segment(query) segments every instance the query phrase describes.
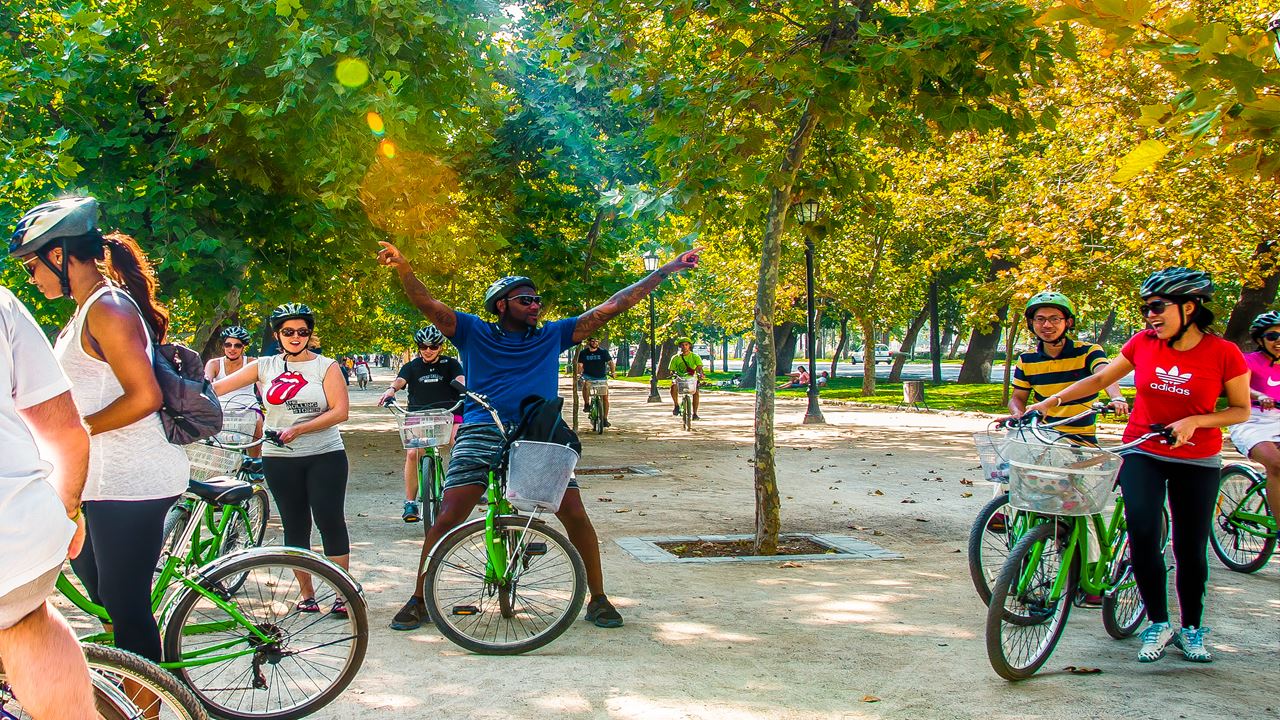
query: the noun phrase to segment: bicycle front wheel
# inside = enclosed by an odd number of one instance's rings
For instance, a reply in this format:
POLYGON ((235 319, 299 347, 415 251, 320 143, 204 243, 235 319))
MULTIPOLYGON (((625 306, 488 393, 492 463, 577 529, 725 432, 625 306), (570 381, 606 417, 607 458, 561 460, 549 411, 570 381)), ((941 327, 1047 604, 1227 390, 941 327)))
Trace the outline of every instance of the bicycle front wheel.
POLYGON ((1132 568, 1127 530, 1122 523, 1119 530, 1121 537, 1118 550, 1113 557, 1109 581, 1109 588, 1103 595, 1102 612, 1104 628, 1114 639, 1124 639, 1136 633, 1145 616, 1145 604, 1138 589, 1132 568))
POLYGON ((257 550, 243 553, 206 573, 200 583, 217 601, 189 588, 175 606, 164 628, 165 660, 184 664, 177 671, 213 715, 234 720, 265 718, 291 720, 312 714, 332 701, 349 685, 363 663, 368 641, 367 607, 355 584, 337 566, 305 551, 278 551, 257 550), (309 576, 320 612, 302 612, 296 604, 304 598, 299 579, 309 576), (345 616, 328 612, 339 599, 347 605, 345 616), (232 596, 229 587, 238 584, 240 589, 232 596), (246 618, 245 622, 233 616, 232 609, 246 618))
POLYGON ((1251 472, 1239 466, 1228 466, 1222 473, 1210 540, 1215 553, 1224 565, 1237 572, 1252 573, 1265 566, 1274 551, 1276 543, 1275 529, 1263 525, 1269 512, 1265 497, 1251 472))
POLYGON ((692 402, 689 396, 685 395, 681 402, 681 413, 683 429, 687 431, 691 430, 692 426, 692 402))
POLYGON ((986 644, 990 665, 1005 680, 1019 680, 1031 677, 1049 658, 1064 629, 1071 608, 1079 573, 1079 556, 1075 551, 1068 557, 1063 556, 1071 535, 1069 527, 1054 521, 1032 527, 1014 546, 993 587, 986 620, 986 644), (1060 584, 1059 575, 1065 574, 1060 584), (1053 590, 1059 584, 1060 592, 1053 590))
POLYGON ((1009 502, 1009 494, 1005 492, 995 497, 980 510, 971 527, 968 544, 968 557, 971 579, 978 594, 985 604, 989 604, 991 596, 991 585, 997 578, 1017 537, 1013 531, 1014 511, 1009 502))
POLYGON ((420 460, 419 473, 419 498, 422 503, 422 518, 428 528, 433 526, 438 516, 442 500, 444 476, 443 458, 425 452, 420 460))
POLYGON ((497 582, 489 564, 484 519, 463 525, 442 538, 433 551, 427 568, 426 597, 433 621, 445 637, 474 653, 510 655, 537 649, 557 638, 572 624, 580 611, 586 595, 586 569, 578 552, 564 536, 541 521, 521 516, 505 516, 495 519, 495 539, 505 544, 507 561, 503 580, 497 582))
POLYGON ((602 434, 604 429, 604 421, 603 402, 600 397, 593 395, 591 402, 591 409, 590 413, 594 432, 597 434, 602 434))

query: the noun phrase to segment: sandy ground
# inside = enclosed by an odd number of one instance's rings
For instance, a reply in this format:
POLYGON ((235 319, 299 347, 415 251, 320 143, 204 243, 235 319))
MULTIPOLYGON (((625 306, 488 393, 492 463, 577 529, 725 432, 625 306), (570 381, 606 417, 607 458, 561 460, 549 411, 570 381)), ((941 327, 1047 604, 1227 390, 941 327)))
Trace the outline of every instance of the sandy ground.
MULTIPOLYGON (((352 390, 353 412, 344 432, 353 471, 347 505, 353 543, 353 571, 366 590, 373 626, 369 654, 350 690, 315 717, 549 718, 807 720, 846 718, 1177 718, 1280 717, 1275 680, 1280 669, 1280 558, 1255 575, 1233 574, 1212 558, 1207 618, 1218 662, 1197 666, 1172 655, 1151 666, 1135 662, 1138 640, 1114 641, 1104 631, 1098 610, 1074 609, 1062 640, 1040 675, 1015 685, 998 678, 988 665, 983 638, 985 609, 970 585, 964 549, 971 518, 991 495, 989 486, 966 487, 959 481, 979 477, 968 434, 987 426, 987 417, 826 407, 827 426, 802 426, 803 401, 782 400, 778 407, 779 473, 785 530, 848 534, 900 553, 903 560, 703 565, 641 564, 613 542, 621 536, 747 533, 753 529, 751 457, 752 397, 708 392, 693 433, 682 433, 667 403, 647 405, 645 386, 617 383, 612 391, 614 426, 601 437, 583 433, 584 467, 650 464, 659 475, 583 476, 584 497, 600 535, 607 589, 625 617, 625 627, 607 631, 581 621, 548 647, 521 657, 481 657, 462 651, 429 626, 407 634, 387 629, 390 618, 409 595, 422 529, 400 522, 402 457, 392 417, 373 405, 381 390, 352 390), (1102 674, 1077 676, 1062 671, 1068 664, 1098 667, 1102 674)), ((390 376, 383 369, 371 387, 384 389, 390 376)))

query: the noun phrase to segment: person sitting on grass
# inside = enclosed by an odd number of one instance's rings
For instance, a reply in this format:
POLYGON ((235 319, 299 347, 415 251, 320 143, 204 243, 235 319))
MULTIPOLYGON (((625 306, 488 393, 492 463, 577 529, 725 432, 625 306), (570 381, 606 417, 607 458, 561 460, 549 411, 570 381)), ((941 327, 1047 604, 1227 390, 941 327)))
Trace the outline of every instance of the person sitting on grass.
POLYGON ((817 379, 817 384, 819 388, 824 387, 828 384, 830 377, 829 372, 824 370, 825 371, 820 371, 819 375, 817 379))
POLYGON ((784 389, 807 388, 810 380, 810 376, 807 370, 802 366, 797 366, 796 372, 791 374, 790 379, 779 384, 778 387, 784 389))

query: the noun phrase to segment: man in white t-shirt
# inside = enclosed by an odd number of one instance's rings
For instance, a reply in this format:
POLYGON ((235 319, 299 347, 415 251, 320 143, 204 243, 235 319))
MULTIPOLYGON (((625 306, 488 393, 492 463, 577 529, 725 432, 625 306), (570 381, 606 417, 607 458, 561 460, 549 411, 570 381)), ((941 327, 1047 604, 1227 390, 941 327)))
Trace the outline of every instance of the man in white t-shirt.
POLYGON ((85 529, 79 505, 88 465, 89 440, 70 392, 70 384, 53 355, 49 342, 24 306, 8 289, 0 287, 0 448, 0 598, 0 656, 8 682, 29 715, 40 720, 97 717, 88 672, 77 638, 60 614, 46 602, 65 558, 79 554, 85 529))

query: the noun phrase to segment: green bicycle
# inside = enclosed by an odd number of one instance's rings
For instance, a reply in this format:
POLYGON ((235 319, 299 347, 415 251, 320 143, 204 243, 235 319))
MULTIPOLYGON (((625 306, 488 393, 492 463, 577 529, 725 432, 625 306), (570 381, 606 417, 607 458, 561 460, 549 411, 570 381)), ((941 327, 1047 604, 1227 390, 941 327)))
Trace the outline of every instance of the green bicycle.
POLYGON ((406 451, 420 450, 417 467, 417 500, 422 503, 422 515, 427 527, 435 524, 442 503, 445 474, 445 463, 437 448, 447 444, 452 440, 455 413, 461 408, 461 402, 446 410, 432 409, 417 411, 405 411, 392 398, 383 403, 397 418, 402 444, 406 451))
POLYGON ((597 434, 603 434, 606 420, 604 405, 604 398, 608 390, 608 379, 588 379, 583 381, 588 385, 589 391, 588 412, 592 430, 597 434))
MULTIPOLYGON (((989 662, 998 675, 1010 681, 1030 678, 1048 659, 1061 636, 1078 589, 1101 597, 1104 629, 1118 640, 1135 634, 1145 615, 1145 607, 1133 577, 1123 499, 1117 496, 1108 517, 1104 516, 1123 459, 1115 453, 1160 436, 1171 441, 1170 433, 1161 426, 1152 426, 1150 433, 1110 450, 1057 443, 1044 436, 1036 444, 1015 439, 1010 442, 1010 501, 1026 523, 990 591, 985 634, 989 662), (1090 557, 1089 532, 1098 538, 1098 558, 1090 557)), ((1036 431, 1037 415, 1029 414, 1025 419, 1033 435, 1036 431)))
POLYGON ((1215 553, 1225 566, 1237 572, 1252 573, 1264 567, 1275 550, 1277 539, 1277 520, 1271 513, 1267 496, 1265 475, 1250 465, 1232 464, 1223 468, 1210 541, 1215 553))
MULTIPOLYGON (((98 713, 105 720, 206 720, 207 716, 201 704, 175 676, 143 658, 117 648, 84 643, 83 649, 98 713)), ((0 666, 0 720, 30 720, 31 716, 25 711, 6 681, 4 668, 0 666)))
MULTIPOLYGON (((187 495, 194 505, 185 524, 165 543, 151 593, 151 608, 160 621, 164 662, 160 666, 177 674, 212 713, 224 718, 290 720, 308 715, 330 703, 348 686, 362 665, 368 642, 367 607, 359 587, 344 570, 313 552, 297 548, 243 548, 227 553, 244 505, 258 491, 253 485, 223 476, 204 481, 191 480, 187 495), (307 612, 298 605, 302 598, 314 598, 322 606, 345 602, 347 614, 307 612), (212 532, 207 540, 200 535, 207 528, 212 532), (208 518, 221 518, 210 529, 208 518)), ((111 621, 107 609, 91 600, 64 572, 57 580, 57 587, 74 605, 108 627, 111 621)), ((81 640, 112 644, 113 633, 109 629, 81 640)))
POLYGON ((685 431, 690 431, 692 427, 693 415, 693 396, 698 391, 699 378, 696 374, 682 377, 674 377, 673 381, 677 385, 679 397, 679 408, 682 427, 685 431))
POLYGON ((531 651, 556 639, 573 623, 584 603, 587 588, 584 562, 569 540, 537 517, 541 512, 556 511, 572 474, 578 454, 567 446, 512 439, 488 399, 455 382, 453 386, 488 412, 507 441, 488 472, 486 516, 463 524, 443 536, 431 551, 426 563, 426 600, 431 619, 446 638, 475 653, 509 655, 531 651), (531 514, 519 515, 517 509, 531 514))

